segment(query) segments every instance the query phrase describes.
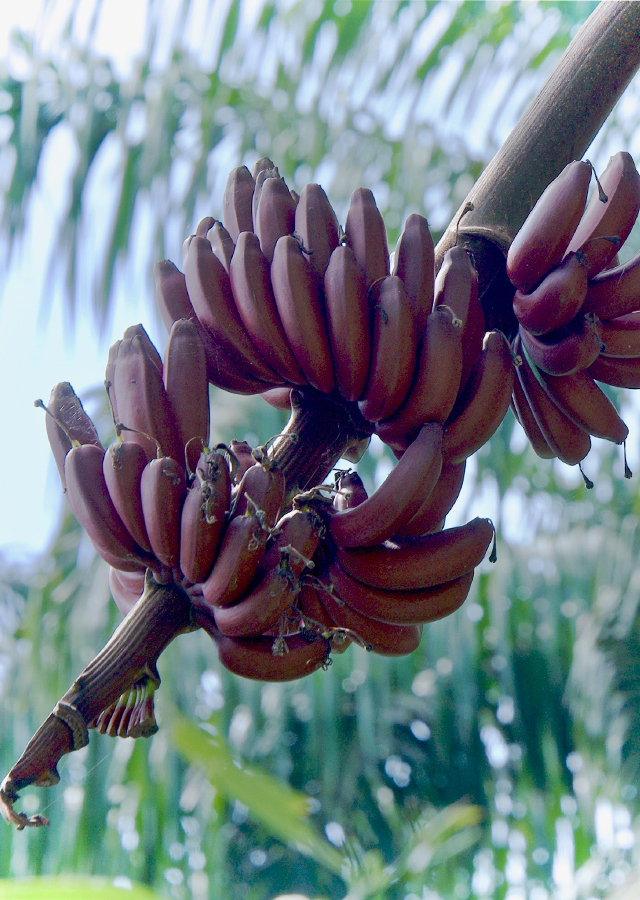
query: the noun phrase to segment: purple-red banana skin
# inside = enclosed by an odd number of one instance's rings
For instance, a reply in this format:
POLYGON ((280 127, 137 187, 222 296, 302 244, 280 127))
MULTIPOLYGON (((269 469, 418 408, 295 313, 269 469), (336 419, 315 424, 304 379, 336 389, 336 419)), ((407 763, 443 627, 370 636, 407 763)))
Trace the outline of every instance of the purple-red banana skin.
POLYGON ((230 172, 223 197, 223 225, 233 241, 237 240, 238 235, 243 231, 253 231, 252 205, 255 183, 253 177, 246 166, 240 166, 230 172))
POLYGON ((169 404, 161 374, 148 354, 140 337, 136 335, 131 338, 123 339, 120 344, 115 364, 114 391, 120 424, 131 430, 122 430, 123 440, 141 444, 149 460, 155 458, 157 451, 156 440, 159 444, 163 453, 179 459, 184 456, 179 442, 176 423, 169 404))
POLYGON ((461 247, 455 246, 446 251, 435 281, 433 307, 434 311, 441 305, 448 306, 462 323, 462 353, 463 359, 460 386, 464 387, 471 371, 481 352, 485 333, 485 318, 478 296, 478 277, 470 255, 461 247))
POLYGON ((291 235, 293 231, 296 211, 296 205, 283 179, 273 177, 264 179, 257 209, 257 216, 254 226, 255 232, 259 239, 261 249, 268 262, 272 262, 276 244, 282 236, 291 235))
POLYGON ((626 262, 613 268, 607 269, 600 272, 589 282, 584 307, 585 312, 592 312, 604 319, 614 319, 625 314, 640 310, 640 251, 626 262))
POLYGON ((253 454, 251 446, 245 441, 239 441, 232 439, 230 446, 230 450, 237 461, 238 465, 237 470, 234 471, 233 484, 238 486, 248 468, 257 464, 257 461, 253 454))
POLYGON ((431 493, 411 519, 402 523, 393 538, 416 537, 442 530, 444 520, 458 498, 462 487, 466 465, 466 461, 456 464, 443 466, 438 480, 431 493))
POLYGON ((207 453, 203 453, 198 464, 194 483, 188 491, 181 513, 180 548, 180 568, 186 578, 194 584, 205 581, 213 566, 226 523, 226 515, 229 509, 231 492, 231 484, 229 468, 223 456, 214 450, 207 453))
POLYGON ((602 349, 601 330, 599 320, 591 313, 572 320, 571 329, 560 330, 539 339, 520 326, 519 331, 521 343, 529 358, 541 371, 551 375, 569 375, 589 367, 598 357, 602 349))
POLYGON ((461 323, 447 308, 439 307, 427 317, 419 358, 413 383, 406 399, 394 415, 376 424, 376 432, 382 440, 394 449, 404 451, 416 436, 421 426, 427 422, 446 422, 452 411, 459 391, 463 360, 461 323))
POLYGON ((413 591, 384 591, 369 587, 350 577, 336 562, 329 569, 328 576, 335 589, 337 595, 343 602, 356 611, 378 621, 394 625, 424 624, 444 617, 456 611, 462 604, 468 595, 474 576, 474 570, 455 580, 421 590, 413 591))
POLYGON ((369 324, 369 311, 364 276, 351 248, 341 244, 332 252, 324 278, 324 288, 329 338, 337 387, 342 396, 349 401, 356 401, 364 390, 368 375, 371 350, 369 324))
POLYGON ((604 345, 601 356, 615 358, 629 358, 640 357, 640 312, 631 312, 614 319, 601 322, 601 338, 604 345))
POLYGON ((188 452, 191 470, 198 460, 202 446, 208 445, 209 429, 209 393, 205 350, 194 323, 186 318, 174 322, 165 352, 164 381, 167 396, 178 430, 178 440, 183 449, 182 460, 188 452))
POLYGON ((147 531, 154 554, 166 567, 178 569, 180 560, 180 533, 182 508, 187 491, 184 466, 169 457, 165 456, 149 462, 142 473, 141 484, 142 507, 147 531))
POLYGON ((210 608, 228 606, 235 602, 248 587, 256 572, 265 549, 268 533, 262 526, 259 518, 253 510, 249 510, 246 515, 233 517, 228 524, 216 559, 211 572, 202 587, 203 605, 210 608))
POLYGON ((151 547, 144 520, 141 496, 141 478, 148 461, 145 451, 139 444, 129 441, 116 440, 106 451, 103 463, 103 473, 108 491, 115 508, 128 531, 138 545, 150 553, 151 547))
POLYGON ((487 332, 482 352, 471 373, 463 394, 462 409, 453 413, 455 417, 446 425, 442 448, 443 458, 450 464, 460 463, 477 450, 493 435, 503 420, 509 406, 515 374, 509 343, 500 331, 487 332))
POLYGON ((211 244, 213 252, 222 263, 228 274, 230 265, 235 247, 235 243, 231 236, 220 221, 215 221, 207 233, 207 237, 211 244))
POLYGON ((266 572, 254 587, 250 590, 235 605, 215 608, 214 616, 216 625, 222 634, 237 638, 257 637, 276 625, 292 606, 298 591, 298 586, 286 573, 277 568, 266 572))
POLYGON ((72 446, 71 439, 57 423, 56 419, 61 422, 72 439, 82 444, 90 443, 102 448, 98 434, 91 420, 84 410, 81 402, 67 381, 56 385, 51 392, 48 408, 53 415, 46 415, 45 420, 46 431, 63 487, 66 492, 66 485, 64 477, 64 460, 72 446))
POLYGON ((283 325, 288 343, 307 382, 324 393, 329 393, 335 385, 335 381, 326 322, 315 273, 302 251, 298 242, 294 237, 288 235, 280 238, 276 244, 271 267, 271 281, 279 318, 283 325))
POLYGON ((331 647, 330 642, 323 637, 299 633, 283 637, 282 642, 283 648, 281 654, 274 654, 274 638, 262 636, 248 639, 234 639, 220 634, 211 622, 202 617, 202 621, 197 622, 209 633, 216 643, 219 660, 228 670, 241 677, 263 681, 281 682, 299 679, 317 670, 326 664, 331 647))
POLYGON ((233 517, 245 515, 251 503, 263 512, 267 527, 272 529, 278 518, 284 497, 286 484, 283 472, 277 466, 270 464, 267 460, 262 463, 248 467, 243 475, 238 488, 234 491, 232 513, 233 517))
MULTIPOLYGON (((565 415, 549 397, 538 381, 523 354, 520 365, 515 368, 524 394, 539 427, 547 443, 555 455, 568 465, 576 465, 585 458, 591 447, 590 436, 565 415)), ((515 354, 520 354, 519 337, 514 343, 515 354)))
POLYGON ((318 285, 322 287, 326 270, 331 256, 339 241, 339 227, 336 215, 322 187, 318 184, 310 183, 305 186, 301 192, 295 211, 294 231, 301 241, 303 251, 316 276, 318 285))
POLYGON ((597 385, 592 375, 587 371, 581 371, 572 375, 564 376, 553 376, 540 373, 540 378, 543 387, 556 405, 576 424, 591 435, 620 444, 627 439, 629 430, 612 403, 606 395, 597 385))
POLYGON ((535 290, 527 294, 517 290, 513 299, 514 312, 520 324, 535 336, 545 334, 567 324, 578 314, 584 303, 587 293, 587 271, 579 254, 572 253, 566 256, 559 265, 548 273, 535 290))
POLYGON ((599 192, 595 192, 580 221, 567 248, 567 252, 580 250, 586 258, 589 278, 591 278, 608 265, 627 238, 634 224, 640 208, 640 177, 630 154, 624 151, 620 151, 610 158, 608 165, 600 178, 600 183, 607 197, 607 202, 600 201, 599 192))
POLYGON ((534 413, 524 392, 516 368, 517 376, 514 380, 512 399, 512 407, 515 415, 524 430, 527 437, 534 450, 539 457, 546 459, 556 458, 556 454, 547 441, 536 420, 534 413))
POLYGON ((589 367, 590 374, 598 381, 613 386, 632 389, 640 389, 640 358, 615 359, 601 356, 589 367))
POLYGON ((443 430, 439 423, 430 423, 423 426, 418 435, 380 487, 366 500, 353 508, 332 515, 330 526, 330 532, 333 539, 339 546, 348 547, 372 546, 394 535, 401 523, 415 514, 433 490, 441 471, 443 430))
POLYGON ((166 329, 170 331, 174 321, 181 318, 187 318, 194 321, 206 353, 208 380, 215 385, 229 391, 242 394, 260 393, 264 388, 264 382, 257 379, 238 369, 238 364, 221 345, 216 343, 211 334, 199 320, 189 298, 184 274, 177 269, 168 259, 155 264, 154 271, 156 282, 156 302, 166 329))
POLYGON ((427 220, 418 214, 411 214, 407 219, 395 249, 393 268, 391 273, 401 278, 412 305, 416 331, 420 339, 423 335, 427 318, 432 308, 434 296, 434 246, 427 220))
POLYGON ((238 238, 230 269, 231 286, 238 313, 251 340, 280 378, 291 384, 306 384, 306 378, 297 362, 277 307, 272 287, 270 266, 260 247, 257 236, 249 232, 242 232, 238 238))
POLYGON ((291 387, 277 387, 261 393, 260 396, 270 405, 276 409, 282 410, 288 412, 291 410, 291 387))
POLYGON ((525 292, 531 291, 545 275, 559 263, 568 247, 584 211, 592 169, 589 163, 576 160, 568 164, 543 192, 511 244, 507 257, 507 275, 515 287, 525 292))
POLYGON ((239 315, 228 275, 223 265, 214 254, 210 243, 206 238, 194 237, 190 243, 185 265, 186 286, 196 314, 209 333, 215 344, 221 347, 226 355, 235 361, 240 372, 271 385, 281 383, 281 379, 262 357, 248 333, 239 315))
POLYGON ((401 280, 396 276, 388 276, 373 285, 368 295, 371 321, 371 356, 368 378, 363 392, 358 402, 361 413, 367 420, 374 423, 390 416, 400 407, 410 388, 416 364, 417 340, 410 303, 401 280))
POLYGON ((368 495, 360 477, 356 472, 347 471, 338 475, 336 479, 336 491, 333 500, 333 506, 338 511, 342 511, 354 508, 365 501, 368 495))
POLYGON ((161 376, 163 375, 163 361, 158 351, 152 342, 142 324, 138 324, 127 327, 122 338, 125 340, 133 339, 135 336, 139 337, 144 348, 149 358, 158 370, 161 376))
POLYGON ((381 622, 359 612, 349 606, 330 588, 318 594, 320 601, 336 627, 348 629, 375 653, 387 656, 398 656, 410 654, 419 647, 422 631, 421 626, 416 624, 404 625, 394 625, 381 622))
POLYGON ((482 561, 494 535, 494 528, 489 519, 477 518, 466 524, 417 538, 400 546, 388 542, 375 547, 356 549, 337 548, 337 560, 342 569, 354 578, 373 587, 389 590, 415 590, 434 586, 460 577, 469 573, 482 561))
POLYGON ((364 275, 367 290, 376 281, 389 275, 389 257, 386 230, 384 222, 371 191, 361 187, 352 193, 345 223, 345 231, 348 242, 364 275))
POLYGON ((133 539, 119 517, 108 492, 103 473, 104 450, 93 444, 85 444, 73 448, 67 455, 65 461, 65 477, 67 485, 67 497, 72 511, 87 533, 98 553, 112 565, 124 571, 132 572, 146 567, 149 558, 133 539))

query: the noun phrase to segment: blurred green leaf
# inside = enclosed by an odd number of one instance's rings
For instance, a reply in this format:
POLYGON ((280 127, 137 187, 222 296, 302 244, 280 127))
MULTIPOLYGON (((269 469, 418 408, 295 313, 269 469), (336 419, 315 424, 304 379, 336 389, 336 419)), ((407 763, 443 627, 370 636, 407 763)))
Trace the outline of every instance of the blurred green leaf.
POLYGON ((141 885, 116 887, 105 878, 79 878, 68 876, 50 877, 0 880, 0 899, 5 900, 126 900, 159 900, 160 895, 141 885))

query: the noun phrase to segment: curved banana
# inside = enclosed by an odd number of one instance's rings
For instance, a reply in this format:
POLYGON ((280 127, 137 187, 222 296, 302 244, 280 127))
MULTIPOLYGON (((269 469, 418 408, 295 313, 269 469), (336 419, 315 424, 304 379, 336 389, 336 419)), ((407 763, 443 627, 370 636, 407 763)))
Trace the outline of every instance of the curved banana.
POLYGON ((363 273, 351 248, 340 244, 332 253, 324 277, 325 305, 331 353, 337 388, 342 396, 349 401, 355 401, 361 396, 367 380, 371 351, 369 325, 369 309, 363 273))
POLYGON ((69 505, 77 520, 85 530, 98 553, 112 566, 126 572, 144 570, 151 559, 135 542, 118 515, 108 492, 103 473, 104 450, 94 444, 84 444, 71 449, 65 458, 65 475, 69 505))
POLYGON ((252 233, 244 232, 239 236, 230 269, 231 286, 237 310, 251 341, 281 379, 290 384, 306 384, 306 378, 297 361, 281 319, 272 288, 270 268, 269 263, 260 248, 258 237, 252 233))
POLYGON ((322 301, 318 289, 316 276, 312 267, 305 257, 298 242, 294 237, 288 235, 280 238, 276 244, 271 267, 271 281, 277 309, 288 343, 307 382, 324 393, 329 393, 335 385, 332 359, 322 301))
POLYGON ((541 279, 561 261, 571 241, 585 209, 588 188, 593 168, 589 162, 576 160, 566 165, 562 171, 547 187, 537 201, 509 248, 506 265, 507 274, 514 287, 526 293, 532 291, 541 279))
POLYGON ((599 190, 595 192, 580 221, 567 248, 567 252, 580 251, 586 258, 588 274, 590 278, 608 265, 626 240, 634 224, 640 209, 640 176, 629 153, 621 151, 610 158, 608 165, 600 178, 600 184, 607 200, 601 199, 599 190))
POLYGON ((538 456, 545 459, 551 459, 556 458, 556 453, 549 445, 538 423, 520 382, 519 367, 522 363, 520 356, 516 370, 517 376, 514 380, 513 386, 512 405, 515 416, 522 427, 529 442, 538 456))
POLYGON ((204 619, 198 622, 210 635, 215 641, 220 662, 231 672, 244 678, 280 682, 299 679, 326 665, 328 661, 331 648, 330 641, 321 636, 304 632, 285 637, 280 641, 281 653, 275 653, 273 648, 279 646, 274 638, 263 636, 245 639, 235 639, 223 635, 204 619))
POLYGON ((468 595, 474 576, 474 570, 452 581, 417 591, 396 591, 382 590, 370 587, 350 577, 338 564, 334 562, 329 568, 328 577, 335 590, 338 597, 353 610, 378 621, 393 625, 415 625, 435 621, 452 613, 460 607, 468 595))
POLYGON ((345 472, 336 473, 336 490, 333 499, 333 507, 338 511, 342 511, 354 508, 367 500, 367 493, 359 474, 348 470, 345 472))
POLYGON ((493 525, 489 519, 475 518, 469 523, 417 538, 400 545, 388 542, 374 547, 355 549, 337 548, 337 563, 352 577, 370 586, 385 590, 407 591, 430 587, 454 580, 472 571, 483 559, 495 532, 493 525))
POLYGON ((213 252, 223 265, 228 274, 230 265, 235 247, 235 243, 231 236, 220 221, 215 220, 206 235, 211 244, 213 252))
POLYGON ((183 449, 182 460, 187 453, 190 472, 194 470, 202 447, 208 445, 209 431, 209 393, 205 350, 194 323, 190 320, 182 319, 174 322, 165 351, 164 381, 167 398, 177 426, 179 443, 183 449))
POLYGON ((604 347, 601 355, 608 358, 627 358, 640 357, 640 312, 632 312, 607 321, 601 321, 601 336, 604 347))
POLYGON ((145 573, 142 571, 130 573, 126 573, 118 570, 110 565, 109 574, 109 587, 113 600, 124 617, 133 607, 144 591, 145 573))
POLYGON ((223 209, 222 220, 225 228, 232 240, 236 241, 240 232, 253 230, 252 205, 255 183, 253 177, 245 165, 232 170, 229 174, 223 197, 223 209))
POLYGON ((327 267, 331 256, 339 242, 339 224, 335 213, 322 187, 318 184, 310 183, 305 186, 301 192, 295 211, 294 232, 301 242, 301 248, 316 276, 318 285, 322 288, 327 267))
POLYGON ((64 459, 73 446, 72 441, 76 441, 81 444, 94 444, 102 449, 102 444, 93 423, 84 410, 81 402, 68 382, 56 384, 52 389, 47 409, 50 414, 45 417, 46 432, 61 480, 63 489, 66 493, 66 484, 64 474, 64 459))
POLYGON ((386 229, 383 219, 378 209, 371 191, 361 187, 353 191, 345 223, 345 231, 347 240, 364 275, 367 291, 374 282, 389 275, 389 258, 386 229))
POLYGON ((413 314, 417 336, 421 339, 425 329, 427 318, 432 308, 434 296, 434 246, 427 220, 418 214, 410 214, 407 219, 396 246, 391 274, 396 275, 402 279, 406 291, 413 308, 413 314))
POLYGON ((560 264, 549 272, 531 293, 525 293, 517 289, 513 299, 514 312, 520 324, 531 333, 535 335, 543 335, 569 323, 580 311, 587 295, 587 270, 580 253, 569 253, 560 264))
POLYGON ((154 554, 162 564, 172 569, 178 569, 180 561, 180 540, 181 514, 187 491, 184 466, 168 456, 164 456, 150 461, 143 471, 140 484, 142 507, 146 529, 154 554))
POLYGON ((103 462, 103 472, 105 483, 114 506, 124 525, 137 544, 145 550, 151 552, 151 546, 144 519, 141 496, 141 478, 148 461, 145 450, 140 444, 118 438, 106 451, 103 462))
POLYGON ((509 343, 500 331, 491 331, 485 337, 483 349, 471 373, 467 384, 461 396, 460 408, 454 410, 452 419, 446 424, 442 447, 443 458, 450 464, 460 463, 486 443, 502 422, 509 406, 515 374, 509 343))
POLYGON ((600 320, 593 314, 589 313, 575 317, 570 328, 566 326, 550 335, 546 335, 542 338, 534 336, 524 328, 519 327, 519 334, 522 345, 530 360, 542 371, 551 375, 569 375, 589 367, 598 357, 602 349, 600 320))
POLYGON ((448 464, 443 466, 437 482, 431 493, 419 509, 409 520, 402 523, 394 535, 394 540, 406 537, 416 537, 442 530, 445 518, 458 498, 462 487, 466 465, 466 460, 454 465, 448 464))
POLYGON ((640 389, 640 358, 608 358, 601 355, 589 367, 589 373, 598 381, 612 386, 633 389, 640 389))
POLYGON ((462 323, 462 353, 463 359, 460 386, 464 386, 473 367, 482 350, 485 328, 485 318, 478 296, 478 277, 469 252, 455 245, 444 254, 442 265, 435 280, 433 310, 442 305, 449 307, 462 323))
POLYGON ((330 522, 331 537, 340 547, 364 547, 379 543, 395 534, 402 522, 412 517, 419 509, 431 493, 441 473, 443 430, 439 423, 430 423, 422 427, 418 435, 384 481, 370 497, 354 507, 334 514, 330 522))
POLYGON ((205 581, 212 569, 222 537, 230 504, 231 490, 230 472, 225 458, 214 449, 202 454, 198 463, 194 483, 189 489, 182 509, 180 525, 180 568, 186 579, 194 584, 205 581))
POLYGON ((397 411, 390 417, 376 424, 376 432, 381 439, 395 450, 404 451, 425 422, 445 422, 451 414, 458 394, 462 370, 462 324, 447 307, 439 307, 427 317, 425 330, 414 380, 407 397, 397 411))
POLYGON ((396 276, 387 276, 373 285, 368 295, 372 326, 371 357, 367 382, 358 402, 361 414, 369 421, 375 423, 392 415, 404 401, 411 385, 416 365, 417 339, 410 302, 400 279, 396 276))
POLYGON ((556 404, 573 422, 591 435, 621 444, 627 439, 629 430, 612 403, 606 395, 597 385, 592 375, 587 371, 581 371, 571 375, 563 376, 555 376, 539 373, 539 380, 549 396, 556 404))
POLYGON ((260 248, 268 262, 272 263, 275 245, 282 236, 291 235, 293 231, 296 211, 296 205, 283 179, 279 177, 266 177, 263 182, 254 219, 254 229, 259 241, 260 248))
POLYGON ((640 310, 640 251, 623 264, 601 271, 588 283, 587 294, 584 304, 584 311, 592 312, 603 319, 613 319, 635 311, 640 310))

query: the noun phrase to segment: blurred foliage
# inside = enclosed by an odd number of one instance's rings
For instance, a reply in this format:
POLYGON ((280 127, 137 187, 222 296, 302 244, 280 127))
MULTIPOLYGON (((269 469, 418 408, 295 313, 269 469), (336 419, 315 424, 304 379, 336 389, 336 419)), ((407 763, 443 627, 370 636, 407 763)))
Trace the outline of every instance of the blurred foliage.
MULTIPOLYGON (((62 760, 59 786, 25 791, 19 808, 51 817, 49 829, 5 831, 0 846, 0 875, 14 879, 72 873, 116 885, 147 884, 164 897, 269 900, 292 891, 312 898, 408 900, 572 900, 631 895, 637 874, 640 678, 638 666, 640 503, 635 484, 623 480, 621 451, 596 441, 585 467, 596 488, 588 493, 577 470, 536 458, 510 415, 496 435, 468 464, 464 491, 450 522, 489 514, 499 527, 498 563, 483 563, 464 608, 426 629, 420 648, 407 659, 385 659, 352 646, 328 668, 294 684, 260 684, 233 677, 218 664, 210 639, 201 632, 183 636, 160 659, 159 733, 148 742, 92 736, 90 746, 62 760)), ((373 189, 393 239, 406 213, 425 210, 437 232, 448 219, 543 82, 576 27, 595 3, 337 2, 328 3, 151 3, 144 51, 126 78, 92 48, 92 22, 82 35, 76 6, 48 50, 30 35, 17 35, 0 77, 0 163, 7 248, 30 228, 29 199, 48 170, 44 162, 57 140, 67 153, 56 171, 69 185, 51 253, 53 272, 68 278, 68 305, 93 302, 98 322, 106 323, 119 261, 129 253, 147 274, 158 256, 179 259, 182 239, 202 214, 218 214, 227 171, 269 153, 294 188, 314 179, 323 184, 342 219, 351 189, 362 183, 373 189)), ((101 647, 120 618, 109 596, 106 570, 69 514, 38 571, 20 571, 4 559, 0 579, 0 766, 5 773, 76 674, 101 647)), ((214 392, 214 438, 262 441, 282 428, 282 415, 255 398, 240 400, 214 392)), ((636 146, 639 90, 636 79, 596 141, 593 157, 636 146)), ((375 442, 358 468, 370 487, 382 478, 393 459, 375 442)), ((637 424, 636 407, 625 397, 625 419, 637 424)), ((106 414, 99 429, 108 438, 106 414)))

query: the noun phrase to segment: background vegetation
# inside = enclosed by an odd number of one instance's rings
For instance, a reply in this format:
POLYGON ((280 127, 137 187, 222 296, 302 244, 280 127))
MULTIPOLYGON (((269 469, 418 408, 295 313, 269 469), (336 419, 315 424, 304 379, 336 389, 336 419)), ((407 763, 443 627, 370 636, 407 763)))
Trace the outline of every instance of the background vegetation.
MULTIPOLYGON (((596 441, 585 468, 597 486, 588 493, 577 471, 537 459, 510 414, 492 441, 469 463, 463 496, 450 521, 489 514, 499 527, 498 563, 483 564, 463 609, 426 629, 420 649, 406 659, 382 659, 353 646, 327 670, 290 685, 261 685, 232 677, 219 666, 209 637, 198 632, 176 640, 160 660, 159 734, 147 742, 93 736, 89 747, 64 759, 57 788, 24 792, 21 808, 51 817, 51 828, 20 832, 3 829, 0 853, 0 897, 72 897, 73 887, 21 879, 59 875, 100 876, 90 887, 96 897, 139 883, 141 896, 267 900, 293 892, 312 898, 418 900, 570 900, 637 896, 640 738, 639 515, 638 480, 623 481, 620 452, 596 441)), ((203 214, 218 215, 228 169, 268 153, 293 187, 322 182, 342 221, 353 187, 371 187, 388 224, 391 246, 408 212, 426 213, 437 235, 529 103, 594 3, 358 2, 149 3, 146 51, 125 77, 92 48, 100 10, 82 20, 82 7, 44 24, 60 30, 57 42, 19 34, 0 74, 2 221, 8 249, 29 226, 29 202, 42 160, 54 141, 68 141, 67 197, 51 257, 52 278, 64 279, 70 324, 80 304, 93 304, 97 327, 108 331, 113 299, 133 267, 146 274, 149 321, 154 321, 151 265, 164 256, 180 261, 182 240, 203 214)), ((68 513, 36 570, 23 571, 4 556, 0 576, 0 767, 4 774, 75 675, 102 645, 120 619, 108 591, 106 568, 68 513)), ((263 441, 281 428, 280 415, 257 400, 215 394, 213 400, 215 437, 263 441)), ((638 151, 640 83, 636 79, 588 153, 600 169, 614 150, 638 151)), ((359 467, 372 486, 392 463, 377 444, 359 467)), ((85 399, 107 441, 110 426, 100 388, 85 399)), ((629 394, 618 397, 633 436, 638 434, 637 405, 629 394)), ((630 463, 638 465, 637 446, 629 444, 630 463)))

